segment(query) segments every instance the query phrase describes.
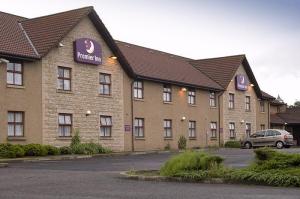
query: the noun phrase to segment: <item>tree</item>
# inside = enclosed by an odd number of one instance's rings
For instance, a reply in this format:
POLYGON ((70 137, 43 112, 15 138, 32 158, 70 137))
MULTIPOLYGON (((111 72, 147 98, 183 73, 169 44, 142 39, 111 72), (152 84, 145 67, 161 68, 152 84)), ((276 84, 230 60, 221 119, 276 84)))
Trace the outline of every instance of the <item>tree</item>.
POLYGON ((294 107, 300 107, 300 101, 296 101, 294 104, 294 107))

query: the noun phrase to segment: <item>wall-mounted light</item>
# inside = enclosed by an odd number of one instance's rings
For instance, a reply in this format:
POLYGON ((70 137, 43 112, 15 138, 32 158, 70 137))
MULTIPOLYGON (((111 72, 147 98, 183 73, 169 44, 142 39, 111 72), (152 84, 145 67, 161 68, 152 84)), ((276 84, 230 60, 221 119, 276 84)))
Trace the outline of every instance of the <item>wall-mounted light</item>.
POLYGON ((108 57, 114 60, 117 60, 117 56, 111 55, 113 56, 108 57))
POLYGON ((58 47, 64 47, 65 45, 64 44, 60 42, 58 45, 58 47))
POLYGON ((186 119, 186 117, 184 115, 181 119, 181 121, 185 121, 186 119))
POLYGON ((87 110, 86 115, 87 116, 91 115, 91 111, 89 110, 87 110))
POLYGON ((254 84, 250 84, 251 87, 254 87, 254 84))
POLYGON ((285 122, 284 125, 285 125, 289 124, 285 122))
POLYGON ((240 123, 242 124, 246 121, 243 120, 241 120, 240 123))
POLYGON ((0 58, 0 63, 9 63, 9 60, 2 58, 0 58))
POLYGON ((183 88, 182 86, 181 91, 186 92, 187 90, 184 86, 183 88))

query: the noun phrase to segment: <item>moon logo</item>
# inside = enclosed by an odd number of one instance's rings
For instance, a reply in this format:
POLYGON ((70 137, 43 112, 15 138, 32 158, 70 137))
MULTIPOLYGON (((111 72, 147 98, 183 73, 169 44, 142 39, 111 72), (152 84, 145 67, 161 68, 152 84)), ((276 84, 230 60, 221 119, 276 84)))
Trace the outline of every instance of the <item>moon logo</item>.
POLYGON ((95 49, 94 44, 92 41, 86 40, 85 41, 86 49, 87 53, 92 54, 93 53, 95 49))

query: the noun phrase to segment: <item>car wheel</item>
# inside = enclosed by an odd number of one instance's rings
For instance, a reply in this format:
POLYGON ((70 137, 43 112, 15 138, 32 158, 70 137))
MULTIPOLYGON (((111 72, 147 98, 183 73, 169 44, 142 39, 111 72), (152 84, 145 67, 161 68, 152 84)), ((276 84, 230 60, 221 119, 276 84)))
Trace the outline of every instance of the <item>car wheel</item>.
POLYGON ((276 143, 276 148, 278 149, 282 149, 284 146, 283 142, 279 141, 276 143))
POLYGON ((252 147, 251 143, 247 142, 246 142, 244 146, 245 146, 246 149, 251 149, 252 147))

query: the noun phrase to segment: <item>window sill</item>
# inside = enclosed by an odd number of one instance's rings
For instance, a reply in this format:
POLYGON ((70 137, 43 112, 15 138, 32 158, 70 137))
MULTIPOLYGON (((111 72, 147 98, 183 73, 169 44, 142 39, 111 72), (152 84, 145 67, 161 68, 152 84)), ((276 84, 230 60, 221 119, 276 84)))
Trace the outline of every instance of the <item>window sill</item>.
POLYGON ((143 97, 142 99, 134 98, 134 101, 144 102, 144 101, 143 97))
POLYGON ((188 104, 188 106, 192 107, 196 107, 198 105, 194 104, 188 104))
POLYGON ((112 98, 112 95, 98 94, 99 97, 108 98, 112 98))
POLYGON ((210 106, 211 109, 217 109, 217 106, 210 106))
POLYGON ((9 88, 21 89, 25 89, 25 86, 19 85, 8 85, 7 83, 6 87, 9 88))
POLYGON ((74 94, 73 91, 59 90, 58 88, 56 91, 57 93, 70 94, 74 94))
POLYGON ((138 140, 145 141, 145 138, 143 137, 135 137, 135 140, 138 140))
POLYGON ((195 137, 189 137, 189 140, 197 140, 197 138, 195 137))
POLYGON ((163 104, 173 105, 173 102, 169 102, 163 101, 163 104))
POLYGON ((100 137, 100 140, 115 140, 111 137, 100 137))
POLYGON ((56 137, 57 140, 71 140, 72 138, 72 136, 68 136, 70 137, 56 137))
POLYGON ((164 137, 164 140, 173 140, 173 138, 171 137, 164 137))
POLYGON ((24 137, 7 137, 7 140, 10 141, 26 141, 26 138, 24 137))

